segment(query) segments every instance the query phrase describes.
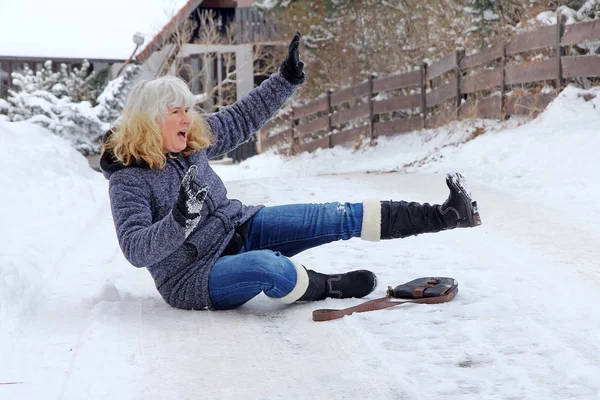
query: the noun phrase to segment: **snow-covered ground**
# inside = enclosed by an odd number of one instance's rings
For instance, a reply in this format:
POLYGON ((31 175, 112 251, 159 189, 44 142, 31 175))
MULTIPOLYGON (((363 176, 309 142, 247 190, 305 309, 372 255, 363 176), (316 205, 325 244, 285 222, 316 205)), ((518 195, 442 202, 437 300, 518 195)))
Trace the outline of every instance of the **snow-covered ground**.
POLYGON ((378 146, 358 150, 335 148, 284 160, 269 152, 235 166, 222 162, 213 163, 234 198, 270 205, 298 202, 355 201, 371 198, 442 202, 446 195, 444 172, 457 170, 466 176, 483 217, 483 226, 377 243, 354 240, 326 245, 296 256, 305 265, 328 273, 368 267, 379 274, 380 288, 368 298, 382 297, 386 288, 422 276, 452 276, 460 282, 460 293, 452 302, 438 305, 407 305, 316 324, 310 318, 314 308, 345 308, 362 302, 353 298, 284 307, 261 296, 238 310, 225 312, 194 312, 172 309, 161 300, 147 271, 129 266, 118 249, 107 198, 107 182, 87 166, 84 158, 43 129, 25 123, 0 123, 0 146, 4 149, 0 164, 0 210, 3 228, 0 232, 0 399, 226 399, 230 398, 357 399, 600 399, 600 309, 600 180, 596 176, 600 166, 600 96, 587 101, 583 94, 600 95, 600 90, 583 91, 568 87, 542 116, 532 121, 467 121, 438 129, 379 139, 378 146), (486 133, 467 141, 478 127, 486 133))

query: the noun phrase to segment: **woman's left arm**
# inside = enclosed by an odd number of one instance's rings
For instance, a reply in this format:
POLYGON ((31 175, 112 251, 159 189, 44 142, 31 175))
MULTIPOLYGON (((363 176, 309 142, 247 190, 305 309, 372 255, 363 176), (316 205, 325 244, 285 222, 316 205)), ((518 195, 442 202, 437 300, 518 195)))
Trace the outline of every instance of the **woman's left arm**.
POLYGON ((247 95, 232 105, 227 107, 216 113, 209 115, 206 119, 215 137, 215 141, 207 150, 208 159, 231 151, 247 140, 275 114, 305 79, 304 69, 304 63, 299 60, 298 49, 301 35, 298 31, 289 46, 287 55, 280 67, 278 73, 274 73, 258 87, 254 89, 247 95))

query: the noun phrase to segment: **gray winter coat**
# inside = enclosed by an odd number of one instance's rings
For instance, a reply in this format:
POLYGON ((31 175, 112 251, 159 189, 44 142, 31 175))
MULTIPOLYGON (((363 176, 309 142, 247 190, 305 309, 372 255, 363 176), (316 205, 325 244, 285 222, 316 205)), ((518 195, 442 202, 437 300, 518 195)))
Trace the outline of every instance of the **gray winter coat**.
POLYGON ((285 103, 297 87, 276 73, 245 97, 231 106, 205 117, 215 137, 215 143, 207 148, 193 153, 187 157, 180 154, 175 159, 167 158, 167 166, 157 171, 142 165, 126 167, 116 160, 111 152, 105 152, 101 157, 101 167, 104 175, 109 181, 109 193, 112 212, 119 243, 126 258, 136 267, 146 267, 152 276, 159 292, 166 302, 174 307, 185 309, 213 309, 208 290, 209 272, 233 236, 235 227, 250 219, 262 206, 247 206, 236 200, 227 199, 226 187, 208 163, 209 159, 228 152, 247 140, 285 103), (202 209, 200 222, 186 239, 183 227, 175 221, 172 211, 177 199, 181 181, 190 165, 198 165, 197 183, 209 185, 209 191, 202 209))

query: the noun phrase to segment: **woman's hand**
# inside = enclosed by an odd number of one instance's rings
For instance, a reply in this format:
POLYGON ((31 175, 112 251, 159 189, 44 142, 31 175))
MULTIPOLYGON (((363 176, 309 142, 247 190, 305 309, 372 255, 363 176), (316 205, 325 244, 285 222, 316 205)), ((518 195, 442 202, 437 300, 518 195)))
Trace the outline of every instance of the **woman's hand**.
POLYGON ((305 80, 305 74, 303 71, 304 65, 303 61, 299 61, 299 44, 301 36, 301 33, 297 31, 292 40, 288 48, 288 53, 281 65, 279 69, 280 74, 289 82, 295 85, 302 84, 305 80))
POLYGON ((208 190, 208 185, 199 186, 194 179, 196 176, 199 168, 193 164, 187 171, 181 183, 178 198, 173 211, 174 218, 182 226, 187 228, 193 220, 195 226, 199 220, 200 212, 202 209, 208 190))

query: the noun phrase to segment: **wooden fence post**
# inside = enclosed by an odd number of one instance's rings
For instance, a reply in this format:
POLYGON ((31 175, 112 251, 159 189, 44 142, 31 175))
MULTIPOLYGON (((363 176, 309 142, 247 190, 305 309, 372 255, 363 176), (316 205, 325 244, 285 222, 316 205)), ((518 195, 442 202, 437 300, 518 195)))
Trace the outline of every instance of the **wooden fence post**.
POLYGON ((464 54, 464 51, 455 51, 455 60, 456 68, 455 66, 456 84, 456 105, 455 116, 458 120, 460 107, 462 103, 460 85, 461 87, 461 77, 462 73, 459 67, 460 61, 464 54))
POLYGON ((420 65, 420 80, 421 102, 421 110, 423 122, 422 123, 422 129, 426 129, 427 126, 426 121, 427 108, 426 103, 426 85, 427 63, 425 62, 420 65))
POLYGON ((564 54, 564 49, 561 45, 561 42, 564 31, 564 16, 558 12, 557 16, 556 43, 557 72, 557 93, 561 90, 564 85, 564 81, 562 75, 562 61, 561 59, 564 54))
POLYGON ((8 89, 11 90, 13 89, 13 83, 12 85, 13 80, 12 76, 13 70, 13 66, 11 61, 8 61, 8 69, 7 73, 8 79, 8 89))
POLYGON ((292 154, 296 154, 300 152, 300 146, 299 139, 296 134, 295 108, 291 107, 291 113, 290 111, 291 119, 290 124, 291 122, 292 139, 291 152, 292 154))
POLYGON ((376 135, 374 129, 374 119, 373 96, 373 85, 374 75, 370 73, 368 81, 368 93, 369 115, 369 130, 370 140, 372 143, 375 138, 376 140, 376 135))
POLYGON ((332 124, 332 114, 333 112, 331 104, 331 96, 332 90, 328 88, 327 93, 327 102, 328 124, 328 146, 329 148, 333 148, 333 140, 332 133, 333 129, 332 124))
POLYGON ((500 98, 500 121, 504 121, 506 118, 505 112, 506 112, 505 108, 506 104, 505 105, 506 99, 505 95, 506 89, 506 69, 507 47, 507 43, 505 40, 502 45, 501 69, 501 75, 500 98))

